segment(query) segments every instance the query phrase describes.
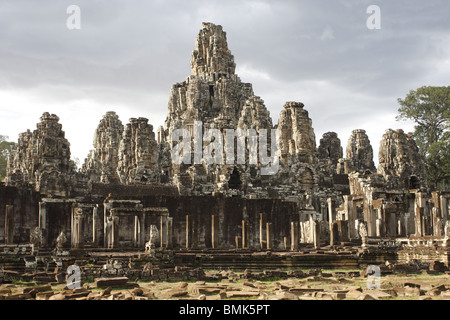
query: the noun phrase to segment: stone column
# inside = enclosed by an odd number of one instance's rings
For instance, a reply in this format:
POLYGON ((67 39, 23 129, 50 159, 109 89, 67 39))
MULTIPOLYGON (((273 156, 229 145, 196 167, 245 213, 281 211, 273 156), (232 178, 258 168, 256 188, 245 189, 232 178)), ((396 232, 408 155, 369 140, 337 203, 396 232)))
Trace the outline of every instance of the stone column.
POLYGON ((320 249, 321 233, 320 222, 318 221, 313 221, 312 228, 313 226, 314 234, 313 240, 314 248, 316 249, 320 249))
POLYGON ((267 250, 271 250, 273 247, 273 227, 272 223, 267 222, 266 225, 266 232, 267 250))
POLYGON ((107 220, 113 218, 108 218, 109 214, 109 210, 111 206, 111 204, 107 202, 104 202, 103 208, 104 206, 103 219, 103 237, 104 247, 109 248, 110 245, 108 244, 110 243, 112 238, 110 237, 108 233, 112 230, 111 224, 112 220, 110 221, 107 220))
POLYGON ((48 236, 47 216, 47 207, 45 202, 39 202, 39 225, 38 225, 42 232, 42 246, 47 246, 48 236))
POLYGON ((266 214, 264 213, 260 213, 259 225, 260 227, 260 248, 262 249, 266 248, 267 244, 266 235, 265 229, 267 221, 266 220, 266 214))
POLYGON ((340 242, 348 242, 349 240, 348 233, 349 235, 348 221, 340 220, 341 221, 337 221, 339 233, 339 238, 340 242))
POLYGON ((328 219, 330 226, 336 219, 335 201, 334 199, 330 198, 327 199, 328 205, 328 219))
POLYGON ((212 248, 217 248, 219 244, 219 230, 218 226, 219 226, 218 216, 214 215, 211 215, 211 234, 212 248))
POLYGON ((377 219, 376 222, 376 237, 382 237, 383 231, 382 233, 383 223, 381 219, 377 219))
POLYGON ((423 219, 424 212, 424 208, 420 207, 416 207, 415 224, 415 235, 421 237, 423 237, 425 234, 423 219))
POLYGON ((401 237, 404 237, 406 235, 404 219, 405 219, 404 215, 402 214, 398 220, 397 223, 397 235, 401 237))
POLYGON ((392 212, 390 214, 389 212, 385 215, 389 215, 389 231, 388 236, 391 237, 396 237, 397 235, 397 218, 396 214, 392 212))
POLYGON ((330 232, 330 246, 338 245, 340 244, 339 233, 338 224, 337 222, 333 222, 331 225, 330 232))
POLYGON ((372 205, 369 205, 364 209, 366 212, 364 216, 365 216, 365 220, 367 224, 367 227, 368 237, 372 237, 376 236, 376 222, 377 216, 378 215, 374 214, 374 210, 372 205))
POLYGON ((242 220, 242 247, 243 249, 248 248, 248 222, 247 222, 244 220, 242 220))
POLYGON ((294 251, 298 250, 299 236, 299 229, 298 222, 291 222, 291 250, 294 251))
POLYGON ((141 223, 138 215, 135 215, 134 224, 134 246, 138 248, 141 246, 141 234, 142 236, 141 227, 141 223))
POLYGON ((5 243, 8 244, 13 244, 14 242, 14 230, 15 226, 14 217, 14 206, 12 205, 6 205, 5 210, 5 243))
POLYGON ((189 249, 191 244, 190 243, 191 241, 190 236, 190 216, 188 215, 186 215, 186 225, 185 229, 186 237, 186 249, 189 249))
POLYGON ((173 239, 172 241, 173 235, 173 217, 167 217, 167 247, 168 249, 172 249, 173 245, 173 239))
POLYGON ((235 243, 236 249, 240 248, 241 244, 242 244, 241 237, 242 236, 236 236, 235 239, 235 243))
POLYGON ((440 210, 437 208, 432 208, 432 217, 433 231, 433 235, 436 236, 441 236, 442 234, 441 225, 440 210))
POLYGON ((72 222, 73 220, 71 234, 72 242, 72 246, 75 248, 79 248, 83 247, 84 241, 84 214, 83 209, 74 207, 72 209, 72 222))
POLYGON ((441 212, 441 216, 444 222, 444 226, 446 222, 449 219, 448 214, 448 199, 443 195, 441 195, 440 198, 440 204, 441 212))
POLYGON ((120 222, 120 217, 116 216, 112 216, 112 248, 118 248, 120 244, 119 239, 119 235, 120 225, 119 220, 120 222))
POLYGON ((167 245, 167 238, 168 236, 167 231, 168 233, 167 226, 167 217, 163 215, 161 215, 160 218, 160 248, 162 249, 166 247, 167 245))
MULTIPOLYGON (((343 196, 344 200, 344 206, 347 218, 349 222, 349 226, 352 226, 353 226, 357 217, 356 209, 353 202, 352 198, 353 197, 349 195, 345 195, 343 196)), ((356 229, 352 227, 350 227, 349 230, 349 239, 353 239, 357 238, 356 229)))
POLYGON ((92 212, 92 242, 94 246, 98 246, 99 244, 99 235, 97 230, 98 226, 98 206, 94 206, 92 212))

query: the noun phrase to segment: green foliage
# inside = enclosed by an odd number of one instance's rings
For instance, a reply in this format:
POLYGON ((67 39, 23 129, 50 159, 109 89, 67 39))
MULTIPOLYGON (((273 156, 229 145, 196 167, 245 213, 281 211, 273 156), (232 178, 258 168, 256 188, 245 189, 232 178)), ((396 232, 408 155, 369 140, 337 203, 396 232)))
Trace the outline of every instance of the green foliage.
POLYGON ((0 135, 0 183, 5 178, 6 174, 7 159, 9 154, 14 146, 16 145, 14 144, 16 143, 7 141, 8 137, 6 136, 0 135))
POLYGON ((414 137, 421 153, 426 162, 427 178, 432 187, 438 187, 442 189, 448 189, 450 182, 450 87, 432 87, 426 86, 415 90, 411 90, 405 99, 398 99, 399 105, 397 120, 412 120, 416 123, 414 137))

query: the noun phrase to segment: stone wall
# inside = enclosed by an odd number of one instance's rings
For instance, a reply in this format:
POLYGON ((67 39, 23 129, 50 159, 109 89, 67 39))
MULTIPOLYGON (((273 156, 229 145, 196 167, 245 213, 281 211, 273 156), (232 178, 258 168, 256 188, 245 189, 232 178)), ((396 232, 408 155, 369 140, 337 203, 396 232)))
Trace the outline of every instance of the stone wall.
POLYGON ((30 231, 38 225, 38 206, 40 195, 31 188, 20 188, 5 186, 0 184, 0 243, 28 243, 30 240, 30 231))

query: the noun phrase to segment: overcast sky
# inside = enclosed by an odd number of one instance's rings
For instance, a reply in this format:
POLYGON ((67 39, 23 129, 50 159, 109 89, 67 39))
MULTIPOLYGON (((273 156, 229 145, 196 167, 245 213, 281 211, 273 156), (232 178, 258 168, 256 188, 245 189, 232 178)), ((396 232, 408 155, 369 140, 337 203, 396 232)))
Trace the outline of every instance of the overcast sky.
POLYGON ((102 116, 108 111, 116 111, 125 125, 131 117, 147 117, 155 129, 164 123, 171 85, 189 77, 191 55, 202 21, 220 24, 227 33, 228 44, 237 65, 236 72, 244 82, 252 82, 255 94, 263 99, 276 124, 285 101, 303 101, 312 119, 318 145, 323 132, 336 131, 345 150, 352 129, 366 129, 374 149, 376 165, 380 138, 386 129, 402 128, 407 132, 414 130, 411 122, 396 122, 397 98, 404 98, 409 91, 425 85, 436 86, 450 85, 450 2, 446 0, 394 0, 267 1, 161 0, 134 1, 116 0, 52 0, 1 0, 0 8, 0 135, 6 135, 15 142, 20 132, 35 128, 40 116, 47 111, 58 115, 71 145, 72 156, 83 162, 92 146, 93 134, 102 116), (68 5, 77 4, 81 11, 81 29, 67 29, 68 5), (366 23, 371 15, 366 8, 376 4, 381 10, 381 29, 370 30, 366 23))

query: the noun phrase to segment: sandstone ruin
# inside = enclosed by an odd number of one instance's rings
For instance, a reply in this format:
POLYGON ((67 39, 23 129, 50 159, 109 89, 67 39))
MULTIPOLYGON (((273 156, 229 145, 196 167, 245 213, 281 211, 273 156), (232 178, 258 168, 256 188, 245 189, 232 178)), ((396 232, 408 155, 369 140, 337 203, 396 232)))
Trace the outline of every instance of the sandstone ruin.
MULTIPOLYGON (((317 145, 312 121, 304 104, 300 102, 286 102, 277 123, 273 122, 263 100, 255 94, 251 84, 242 82, 235 72, 236 67, 223 27, 205 22, 196 40, 191 62, 191 75, 170 89, 167 117, 164 126, 155 129, 148 119, 143 117, 129 119, 124 125, 115 112, 107 112, 94 132, 93 147, 79 171, 70 159, 70 144, 65 137, 58 116, 44 112, 35 130, 21 134, 16 148, 9 158, 6 178, 0 189, 0 247, 4 254, 20 249, 26 259, 49 254, 54 247, 68 256, 99 253, 129 252, 131 261, 136 252, 146 252, 146 243, 157 251, 151 259, 169 259, 176 265, 231 267, 252 266, 256 268, 315 266, 339 267, 349 263, 355 267, 386 262, 407 263, 417 259, 427 263, 438 261, 449 267, 449 248, 448 217, 450 193, 429 190, 426 183, 424 165, 412 136, 400 130, 387 130, 380 143, 378 167, 373 162, 373 150, 366 132, 362 129, 354 130, 344 151, 339 137, 333 132, 325 133, 317 145), (225 138, 228 129, 259 133, 265 130, 276 132, 276 139, 269 135, 267 148, 276 145, 279 167, 271 174, 261 174, 267 165, 259 158, 251 163, 255 151, 249 147, 250 135, 244 141, 245 161, 229 163, 209 163, 201 154, 193 154, 190 163, 173 163, 171 153, 180 141, 171 139, 176 129, 186 129, 193 138, 195 130, 217 129, 225 138), (292 254, 288 263, 276 254, 259 256, 254 254, 265 252, 292 254), (232 266, 225 257, 241 253, 232 266), (68 241, 59 241, 62 233, 68 241)), ((196 141, 183 141, 196 148, 196 141)), ((214 150, 214 154, 220 156, 222 150, 214 150)))

